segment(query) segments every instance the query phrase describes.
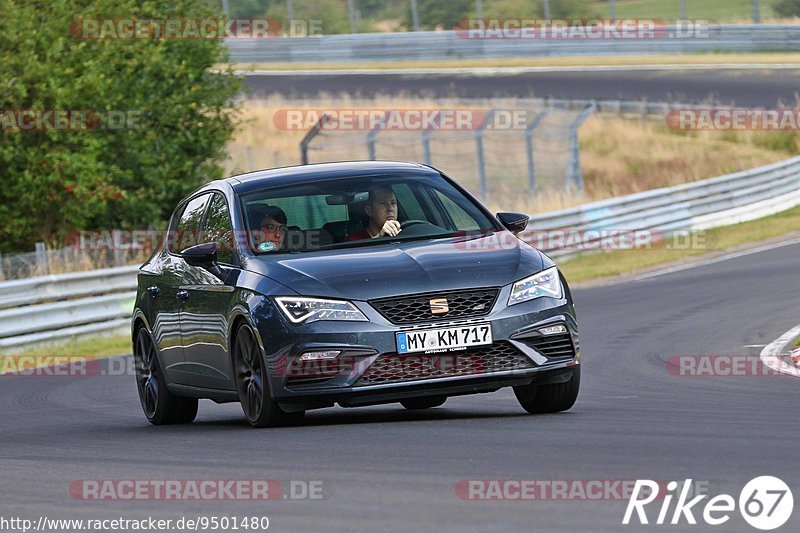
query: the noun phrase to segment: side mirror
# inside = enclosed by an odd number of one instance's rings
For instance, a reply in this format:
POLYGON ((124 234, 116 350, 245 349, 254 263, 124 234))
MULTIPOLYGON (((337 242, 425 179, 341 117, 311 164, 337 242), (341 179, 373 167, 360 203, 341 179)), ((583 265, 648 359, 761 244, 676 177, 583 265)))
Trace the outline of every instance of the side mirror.
POLYGON ((521 213, 501 212, 497 213, 497 217, 504 227, 505 227, 515 235, 525 230, 527 227, 529 220, 529 216, 521 213))
POLYGON ((217 244, 213 242, 192 246, 182 251, 180 255, 189 265, 207 268, 211 267, 217 263, 217 244))

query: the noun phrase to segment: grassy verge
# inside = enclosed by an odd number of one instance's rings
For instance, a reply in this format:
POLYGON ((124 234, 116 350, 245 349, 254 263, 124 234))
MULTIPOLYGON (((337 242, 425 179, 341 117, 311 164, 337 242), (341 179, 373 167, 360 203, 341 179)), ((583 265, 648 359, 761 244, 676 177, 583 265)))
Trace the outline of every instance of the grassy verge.
POLYGON ((672 240, 666 242, 664 247, 658 249, 638 250, 622 250, 592 254, 588 253, 558 264, 568 280, 575 283, 594 279, 621 275, 708 254, 721 252, 739 247, 747 244, 800 232, 800 206, 777 214, 753 221, 699 232, 695 241, 697 245, 684 250, 681 245, 688 241, 682 238, 680 244, 672 240))
POLYGON ((281 62, 232 64, 233 68, 244 71, 253 70, 352 70, 373 69, 382 70, 427 68, 436 69, 448 68, 549 67, 604 66, 695 65, 708 65, 731 64, 751 65, 755 68, 766 65, 800 63, 800 54, 776 52, 743 54, 730 53, 676 54, 613 56, 584 56, 472 59, 353 62, 281 62))
POLYGON ((15 356, 69 357, 77 357, 94 358, 131 353, 131 337, 126 334, 115 334, 90 337, 83 338, 76 340, 15 351, 8 350, 0 357, 15 356))

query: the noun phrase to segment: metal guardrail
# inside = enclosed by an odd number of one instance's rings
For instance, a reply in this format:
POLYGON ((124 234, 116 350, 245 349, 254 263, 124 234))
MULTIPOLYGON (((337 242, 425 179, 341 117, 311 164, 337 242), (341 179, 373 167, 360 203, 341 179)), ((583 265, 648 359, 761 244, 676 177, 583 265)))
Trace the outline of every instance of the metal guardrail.
POLYGON ((667 234, 681 230, 696 231, 757 219, 800 205, 800 156, 791 159, 755 169, 709 179, 587 204, 574 208, 533 216, 523 238, 536 242, 535 234, 568 229, 581 236, 580 240, 561 247, 543 247, 543 251, 554 257, 566 257, 581 251, 593 249, 595 243, 603 238, 601 230, 613 230, 623 234, 644 230, 653 230, 667 234))
POLYGON ((121 291, 133 291, 136 287, 136 278, 137 266, 122 267, 101 269, 89 271, 37 277, 0 283, 0 313, 6 308, 36 304, 49 301, 106 294, 121 291))
MULTIPOLYGON (((404 60, 442 60, 451 59, 552 56, 674 54, 710 52, 800 51, 800 25, 751 25, 713 25, 708 28, 706 37, 688 36, 674 38, 583 40, 559 39, 470 39, 455 31, 440 31, 354 34, 265 39, 239 39, 227 41, 231 63, 297 62, 374 62, 404 60)), ((666 33, 677 31, 675 26, 669 26, 666 33)))
MULTIPOLYGON (((701 230, 759 218, 800 205, 800 156, 785 161, 752 170, 588 204, 575 208, 533 216, 523 238, 530 237, 532 233, 565 229, 576 230, 587 238, 582 244, 592 244, 591 230, 657 230, 666 233, 682 230, 701 230)), ((58 275, 0 283, 0 349, 16 348, 28 344, 86 334, 126 328, 129 324, 135 293, 137 267, 128 266, 81 273, 58 275)), ((574 248, 542 248, 553 257, 563 257, 577 253, 574 248)))
POLYGON ((0 350, 72 337, 118 330, 129 326, 135 296, 137 265, 38 277, 0 283, 0 350))

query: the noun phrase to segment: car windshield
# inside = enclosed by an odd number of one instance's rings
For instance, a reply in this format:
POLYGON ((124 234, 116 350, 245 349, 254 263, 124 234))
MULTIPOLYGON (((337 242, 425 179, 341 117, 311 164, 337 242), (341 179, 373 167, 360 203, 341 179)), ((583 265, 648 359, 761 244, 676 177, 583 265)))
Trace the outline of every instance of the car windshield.
POLYGON ((319 180, 309 183, 266 188, 242 196, 250 247, 254 253, 264 255, 292 252, 296 253, 339 248, 355 248, 396 241, 451 237, 455 235, 477 232, 484 233, 497 230, 496 224, 476 203, 461 192, 443 177, 430 175, 414 176, 376 176, 319 180))

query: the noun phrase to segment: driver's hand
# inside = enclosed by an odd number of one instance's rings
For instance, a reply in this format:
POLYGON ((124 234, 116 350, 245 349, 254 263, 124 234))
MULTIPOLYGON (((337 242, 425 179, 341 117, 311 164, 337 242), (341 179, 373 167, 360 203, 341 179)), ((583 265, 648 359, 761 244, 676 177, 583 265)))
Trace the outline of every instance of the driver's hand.
POLYGON ((397 236, 401 232, 400 223, 396 220, 387 220, 383 226, 378 236, 397 236))

